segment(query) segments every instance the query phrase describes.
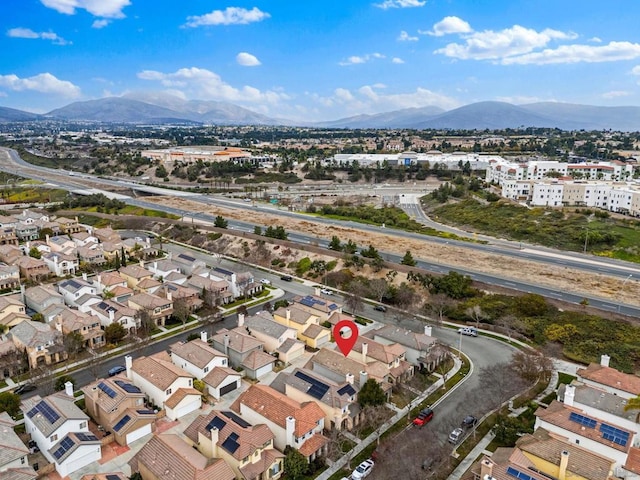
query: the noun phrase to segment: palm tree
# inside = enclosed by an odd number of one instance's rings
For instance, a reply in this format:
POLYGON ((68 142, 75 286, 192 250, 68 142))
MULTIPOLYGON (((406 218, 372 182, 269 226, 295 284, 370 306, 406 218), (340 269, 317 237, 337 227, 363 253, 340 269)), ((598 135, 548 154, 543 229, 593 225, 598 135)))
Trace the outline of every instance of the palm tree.
POLYGON ((640 423, 640 396, 638 396, 628 400, 626 405, 624 407, 624 411, 634 410, 638 410, 638 413, 636 415, 636 423, 640 423))

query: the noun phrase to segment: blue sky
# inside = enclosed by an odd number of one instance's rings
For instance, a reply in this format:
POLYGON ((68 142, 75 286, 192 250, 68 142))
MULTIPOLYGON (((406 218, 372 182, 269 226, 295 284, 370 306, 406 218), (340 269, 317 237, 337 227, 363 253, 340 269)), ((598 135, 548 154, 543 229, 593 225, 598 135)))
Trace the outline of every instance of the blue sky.
POLYGON ((227 101, 273 117, 312 121, 431 105, 448 109, 477 101, 500 100, 517 104, 548 101, 601 105, 640 105, 640 2, 629 0, 607 2, 588 0, 372 0, 257 0, 253 1, 191 0, 4 0, 0 1, 0 105, 40 113, 78 101, 145 92, 168 94, 184 99, 227 101))

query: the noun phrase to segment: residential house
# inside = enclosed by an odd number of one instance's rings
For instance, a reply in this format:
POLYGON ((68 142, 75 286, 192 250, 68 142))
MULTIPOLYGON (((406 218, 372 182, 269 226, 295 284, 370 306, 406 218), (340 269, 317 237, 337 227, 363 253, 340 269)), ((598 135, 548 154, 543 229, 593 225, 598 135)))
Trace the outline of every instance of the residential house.
POLYGON ((30 320, 30 317, 26 313, 25 305, 16 294, 7 296, 0 296, 0 325, 10 328, 25 320, 30 320))
POLYGON ((169 347, 172 362, 176 365, 201 381, 214 367, 228 367, 228 356, 211 347, 207 342, 207 335, 204 331, 200 333, 201 338, 185 342, 179 342, 174 344, 169 347))
POLYGON ((65 307, 64 310, 56 315, 53 320, 53 326, 65 336, 69 335, 73 333, 81 335, 83 342, 83 347, 92 349, 101 347, 105 345, 105 339, 104 332, 101 328, 100 321, 95 316, 65 307))
POLYGON ((11 480, 15 479, 28 480, 35 480, 37 476, 36 473, 28 462, 28 458, 29 450, 15 432, 13 428, 17 425, 5 411, 0 414, 0 428, 2 432, 0 436, 0 478, 11 480))
POLYGON ((119 272, 120 276, 125 279, 128 287, 136 290, 137 286, 139 282, 145 279, 149 279, 153 278, 153 273, 145 268, 144 267, 142 262, 140 262, 140 265, 129 265, 125 267, 120 267, 119 272))
POLYGON ((330 342, 331 334, 329 329, 320 326, 320 321, 318 316, 304 309, 299 308, 296 306, 290 306, 286 307, 281 307, 274 311, 273 316, 275 321, 287 327, 296 329, 297 333, 297 338, 311 348, 320 348, 330 342))
POLYGON ((180 272, 188 276, 192 274, 194 270, 206 267, 205 262, 197 259, 191 255, 187 253, 179 253, 181 254, 171 256, 170 260, 172 264, 178 266, 180 272))
POLYGON ((114 288, 119 286, 120 287, 127 288, 127 281, 117 272, 103 272, 95 276, 92 281, 96 288, 97 293, 101 295, 112 290, 114 288))
POLYGON ((52 328, 48 325, 43 323, 25 320, 12 328, 8 334, 8 336, 13 342, 19 350, 26 353, 28 359, 29 367, 33 369, 43 365, 48 365, 60 362, 67 358, 67 354, 62 343, 62 334, 57 330, 52 328))
POLYGON ((65 477, 73 472, 101 459, 101 441, 91 433, 88 427, 89 417, 74 403, 73 386, 71 382, 66 382, 65 391, 56 393, 43 399, 37 395, 24 400, 21 407, 24 414, 25 430, 37 444, 41 452, 47 460, 55 465, 55 469, 61 477, 65 477))
POLYGON ((166 410, 166 414, 171 420, 175 420, 201 407, 201 393, 193 387, 193 377, 185 371, 174 365, 166 352, 161 352, 147 357, 140 357, 133 361, 130 355, 125 357, 127 372, 127 378, 140 388, 150 402, 155 405, 166 410))
POLYGON ((191 287, 170 283, 164 283, 155 293, 159 296, 165 298, 171 297, 174 303, 174 310, 177 301, 178 304, 183 304, 187 308, 189 312, 193 312, 202 307, 203 301, 200 297, 201 292, 191 287))
POLYGON ((46 235, 46 243, 49 247, 49 252, 62 253, 69 254, 75 251, 77 246, 75 242, 65 235, 59 236, 51 236, 46 235))
POLYGON ((96 265, 100 266, 106 263, 106 259, 102 248, 99 244, 96 248, 86 247, 77 247, 76 252, 80 262, 84 262, 91 265, 96 265))
POLYGON ((15 265, 18 258, 24 256, 24 252, 20 247, 12 245, 0 245, 0 261, 10 265, 15 265))
POLYGON ((168 259, 163 259, 165 260, 154 261, 150 263, 146 268, 153 273, 157 279, 161 279, 166 281, 165 277, 166 277, 171 273, 182 273, 179 265, 168 259))
POLYGON ((111 300, 106 300, 90 306, 89 314, 97 316, 101 324, 105 328, 114 322, 118 322, 126 329, 129 334, 134 334, 140 326, 140 321, 138 316, 136 310, 111 300))
POLYGON ((57 285, 59 293, 63 296, 64 302, 66 305, 77 308, 78 307, 77 300, 84 295, 88 295, 97 296, 97 290, 95 286, 87 281, 85 273, 82 279, 78 278, 74 278, 61 281, 57 285))
POLYGON ((577 374, 577 379, 584 384, 596 388, 603 390, 626 399, 633 398, 640 395, 640 377, 623 373, 609 366, 610 358, 608 355, 601 355, 601 363, 592 363, 586 368, 578 369, 577 374))
POLYGON ((437 343, 436 337, 431 336, 431 326, 425 326, 424 333, 418 333, 399 327, 392 325, 388 325, 372 331, 367 332, 365 336, 374 340, 382 344, 390 345, 395 344, 401 345, 405 350, 405 360, 420 368, 429 371, 433 371, 437 366, 446 356, 446 352, 442 349, 434 349, 437 343))
POLYGON ((170 295, 167 299, 157 296, 142 292, 132 296, 127 299, 127 305, 138 312, 146 312, 156 326, 164 326, 166 321, 173 314, 173 302, 170 295))
POLYGON ((357 401, 357 392, 353 385, 347 381, 337 383, 320 376, 309 370, 296 368, 292 373, 281 372, 271 384, 272 388, 301 403, 315 401, 323 411, 325 415, 324 425, 326 429, 331 430, 335 428, 339 430, 349 430, 360 423, 361 410, 357 401))
POLYGON ((85 230, 73 233, 70 235, 72 240, 75 244, 76 247, 95 247, 99 242, 98 238, 85 230))
POLYGON ((253 424, 265 423, 274 434, 274 443, 277 448, 282 451, 288 446, 297 450, 311 461, 326 454, 328 440, 322 433, 324 426, 324 413, 315 401, 300 403, 268 386, 258 384, 250 386, 248 390, 242 393, 235 402, 231 405, 231 409, 237 413, 246 421, 253 424))
POLYGON ((28 371, 29 367, 25 356, 16 346, 11 339, 9 339, 7 335, 0 335, 0 378, 4 378, 16 376, 28 371))
POLYGON ((59 217, 53 220, 59 224, 60 231, 65 234, 69 235, 83 231, 86 229, 78 223, 78 218, 76 217, 72 219, 64 217, 59 217))
POLYGON ((278 358, 281 359, 279 350, 286 341, 290 339, 297 343, 298 348, 292 351, 288 352, 287 361, 290 361, 301 356, 304 352, 304 343, 296 340, 297 336, 297 330, 293 328, 285 326, 273 320, 273 316, 264 310, 252 316, 246 317, 242 314, 238 314, 238 328, 244 327, 248 334, 263 342, 265 352, 272 354, 278 354, 278 358))
POLYGON ((170 272, 165 276, 163 280, 167 283, 171 283, 177 285, 185 286, 187 282, 188 278, 187 276, 179 272, 170 272))
POLYGON ((207 393, 218 401, 224 395, 241 387, 242 381, 242 374, 230 368, 221 366, 216 366, 207 373, 208 374, 201 379, 207 385, 207 393))
POLYGON ((4 291, 15 290, 20 288, 20 272, 18 266, 14 265, 8 265, 4 263, 0 263, 0 291, 4 291))
POLYGON ((252 425, 231 411, 218 411, 214 410, 210 414, 197 417, 184 431, 189 443, 203 455, 212 459, 221 458, 234 470, 237 479, 279 479, 283 471, 284 455, 273 447, 274 435, 266 424, 252 425))
POLYGON ((24 291, 24 300, 27 307, 32 310, 39 313, 43 312, 47 308, 52 305, 64 305, 64 297, 59 293, 50 285, 40 285, 28 288, 24 291))
POLYGON ((79 267, 79 261, 75 252, 72 254, 68 254, 53 252, 45 253, 41 258, 45 263, 50 272, 59 277, 74 275, 79 267))
POLYGON ((153 433, 154 425, 157 415, 154 411, 145 407, 145 394, 136 386, 131 383, 126 377, 120 375, 113 377, 98 380, 88 385, 83 388, 86 409, 91 418, 106 431, 112 432, 115 440, 119 445, 126 446, 139 439, 153 433))
POLYGON ((0 245, 18 245, 19 241, 17 236, 15 227, 0 227, 0 245))
POLYGON ((210 459, 186 443, 180 435, 163 433, 152 437, 131 459, 129 463, 132 473, 139 473, 143 480, 179 479, 192 480, 236 480, 236 475, 232 468, 222 459, 210 459))
POLYGON ((90 229, 90 233, 100 241, 98 242, 105 243, 109 242, 116 243, 121 241, 121 237, 119 233, 115 231, 110 227, 106 227, 104 228, 100 228, 90 229))
POLYGON ((297 296, 293 298, 293 303, 291 306, 302 310, 314 316, 318 317, 320 323, 327 321, 335 314, 342 314, 343 305, 331 299, 325 298, 319 296, 319 289, 317 289, 317 294, 315 295, 297 296))
POLYGON ((395 384, 408 380, 414 373, 414 366, 405 360, 405 348, 397 343, 387 344, 379 343, 374 340, 363 337, 358 337, 351 351, 349 352, 348 357, 356 359, 366 364, 377 362, 387 367, 389 374, 384 376, 390 383, 395 384))
POLYGON ((15 228, 16 235, 20 241, 25 242, 39 239, 39 229, 37 224, 33 223, 27 223, 20 221, 15 228))
POLYGON ((19 268, 20 274, 25 279, 36 282, 39 282, 49 277, 51 273, 48 266, 42 259, 38 259, 28 256, 22 256, 17 258, 13 264, 19 268))
POLYGON ((224 305, 233 301, 234 297, 231 291, 230 284, 224 280, 214 280, 207 277, 203 277, 196 275, 194 275, 186 280, 186 285, 199 291, 209 299, 203 298, 204 302, 213 305, 224 305))
POLYGON ((262 292, 262 284, 258 282, 255 282, 253 275, 249 272, 236 273, 219 267, 214 267, 210 277, 216 280, 226 280, 229 284, 234 298, 242 296, 250 296, 262 292))
POLYGON ((258 379, 272 371, 276 358, 263 352, 264 347, 263 343, 248 334, 241 328, 237 328, 232 330, 222 329, 212 336, 212 344, 215 349, 222 352, 228 356, 231 367, 244 369, 247 377, 254 379, 258 379))
POLYGON ((135 290, 137 292, 142 292, 154 295, 162 287, 162 283, 154 278, 144 278, 136 285, 135 290))

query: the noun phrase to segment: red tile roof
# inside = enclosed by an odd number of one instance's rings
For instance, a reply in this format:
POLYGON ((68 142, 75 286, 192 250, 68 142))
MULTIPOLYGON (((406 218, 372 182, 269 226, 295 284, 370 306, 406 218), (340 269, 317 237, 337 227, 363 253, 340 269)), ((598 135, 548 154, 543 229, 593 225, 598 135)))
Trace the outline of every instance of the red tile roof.
POLYGON ((586 368, 577 370, 578 376, 588 380, 636 395, 640 395, 640 377, 631 374, 627 374, 610 367, 606 367, 596 363, 592 363, 586 368))

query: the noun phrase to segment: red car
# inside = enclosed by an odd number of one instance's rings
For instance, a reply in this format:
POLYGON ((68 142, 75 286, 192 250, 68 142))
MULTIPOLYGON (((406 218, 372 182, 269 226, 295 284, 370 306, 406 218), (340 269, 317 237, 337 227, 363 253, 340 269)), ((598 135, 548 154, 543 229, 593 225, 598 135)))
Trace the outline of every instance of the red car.
POLYGON ((420 426, 422 426, 426 424, 432 420, 434 414, 432 410, 430 408, 426 408, 422 410, 421 410, 419 414, 413 421, 413 425, 420 426))

